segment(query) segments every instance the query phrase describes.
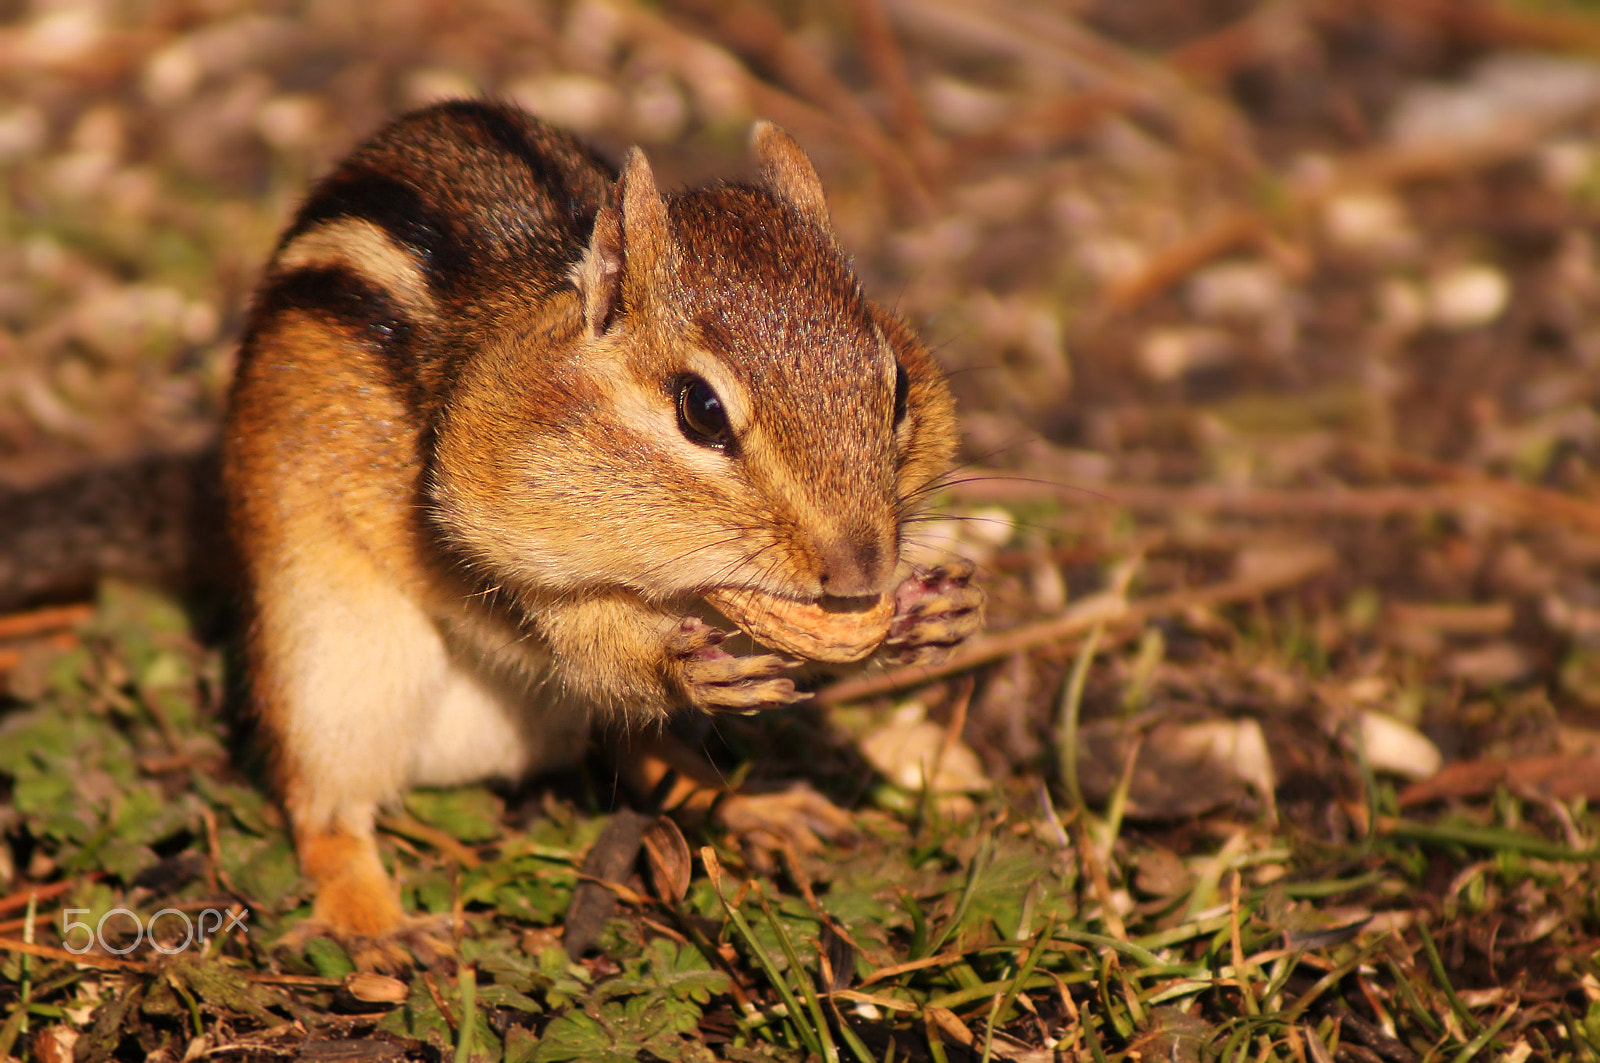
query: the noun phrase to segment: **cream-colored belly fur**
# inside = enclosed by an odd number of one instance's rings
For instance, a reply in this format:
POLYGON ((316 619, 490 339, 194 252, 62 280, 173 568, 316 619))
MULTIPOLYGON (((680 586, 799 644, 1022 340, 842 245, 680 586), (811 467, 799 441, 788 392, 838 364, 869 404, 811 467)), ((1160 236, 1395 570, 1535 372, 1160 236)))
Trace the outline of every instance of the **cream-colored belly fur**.
POLYGON ((265 630, 285 633, 276 658, 284 663, 286 728, 298 757, 294 769, 300 783, 289 796, 303 822, 341 825, 352 833, 367 833, 373 811, 396 802, 412 786, 447 786, 495 777, 515 778, 543 767, 580 758, 587 733, 586 713, 563 703, 556 688, 535 681, 545 663, 539 650, 487 621, 451 623, 448 637, 439 620, 356 549, 346 547, 338 566, 330 565, 332 551, 325 545, 316 560, 316 572, 299 571, 293 561, 268 578, 283 581, 297 593, 263 596, 267 602, 292 602, 293 615, 269 620, 265 630), (494 653, 475 650, 494 638, 494 653))

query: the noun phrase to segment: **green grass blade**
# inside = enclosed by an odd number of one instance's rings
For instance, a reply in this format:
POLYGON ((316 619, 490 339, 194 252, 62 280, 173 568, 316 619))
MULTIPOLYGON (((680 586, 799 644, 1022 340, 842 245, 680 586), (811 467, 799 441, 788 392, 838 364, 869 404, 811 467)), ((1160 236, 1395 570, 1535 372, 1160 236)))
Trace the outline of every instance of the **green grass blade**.
POLYGON ((1411 983, 1411 979, 1393 958, 1386 958, 1386 965, 1410 1012, 1429 1032, 1434 1038, 1444 1033, 1444 1027, 1418 997, 1411 983))
POLYGON ((998 1010, 999 1014, 1003 1016, 1014 1004, 1017 997, 1049 948, 1054 932, 1054 919, 1051 919, 1037 937, 1034 945, 1029 951, 1017 973, 998 1010))
POLYGON ((458 989, 460 1008, 460 1023, 458 1030, 455 1063, 469 1063, 473 1047, 473 1042, 477 1023, 476 1002, 476 970, 471 964, 462 964, 458 974, 458 989))
POLYGON ((1465 1004, 1455 991, 1448 977, 1434 942, 1426 927, 1419 921, 1416 925, 1431 971, 1454 1011, 1471 1033, 1477 1034, 1482 1028, 1465 1004))
POLYGON ((920 956, 913 954, 915 960, 936 954, 963 920, 975 894, 979 883, 993 862, 994 852, 993 840, 986 836, 981 842, 968 867, 962 891, 952 914, 938 934, 929 942, 924 953, 920 956))
POLYGON ((808 1051, 819 1056, 823 1054, 822 1043, 802 1019, 802 1008, 773 961, 766 953, 743 914, 724 896, 718 880, 713 879, 713 892, 750 953, 762 970, 786 1007, 788 1021, 808 1051))
POLYGON ((1493 1023, 1466 1044, 1454 1058, 1453 1063, 1467 1063, 1488 1045, 1518 1010, 1518 1004, 1512 1004, 1503 1010, 1493 1023))
POLYGON ((785 929, 773 912, 761 886, 757 883, 753 892, 760 907, 783 952, 813 1021, 813 1029, 821 1046, 824 1063, 838 1063, 838 1050, 833 1041, 822 1004, 785 929))
MULTIPOLYGON (((840 1036, 859 1063, 879 1063, 872 1054, 870 1050, 855 1032, 838 1007, 835 1001, 830 998, 829 1004, 837 1024, 840 1036)), ((894 1053, 894 1040, 890 1038, 887 1059, 892 1060, 894 1053)))
POLYGON ((1082 697, 1088 672, 1103 632, 1103 624, 1096 624, 1080 646, 1059 703, 1058 718, 1060 745, 1058 751, 1058 765, 1064 789, 1072 807, 1081 813, 1086 808, 1078 777, 1078 728, 1082 697))

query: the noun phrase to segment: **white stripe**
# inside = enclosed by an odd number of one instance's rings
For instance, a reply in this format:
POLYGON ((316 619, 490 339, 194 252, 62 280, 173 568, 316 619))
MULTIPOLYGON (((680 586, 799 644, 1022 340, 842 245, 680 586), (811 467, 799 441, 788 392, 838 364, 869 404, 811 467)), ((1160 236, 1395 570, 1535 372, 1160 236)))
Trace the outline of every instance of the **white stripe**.
POLYGON ((339 217, 296 237, 276 258, 276 271, 281 274, 303 269, 347 268, 365 279, 403 307, 411 317, 433 317, 434 307, 423 269, 409 250, 395 242, 386 231, 368 219, 339 217))

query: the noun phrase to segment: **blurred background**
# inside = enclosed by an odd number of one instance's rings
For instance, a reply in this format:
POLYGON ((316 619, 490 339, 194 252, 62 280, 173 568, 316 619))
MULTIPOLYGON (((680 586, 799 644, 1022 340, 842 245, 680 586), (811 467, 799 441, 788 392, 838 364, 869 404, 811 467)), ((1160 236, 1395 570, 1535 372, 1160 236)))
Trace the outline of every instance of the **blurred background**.
POLYGON ((1340 438, 1582 488, 1595 443, 1587 373, 1597 356, 1590 236, 1600 35, 1583 17, 1538 6, 1419 0, 1376 3, 1029 0, 714 0, 340 4, 11 0, 0 15, 0 473, 24 478, 65 463, 196 443, 212 429, 247 294, 279 230, 311 181, 395 112, 446 97, 505 96, 590 139, 613 158, 642 143, 668 183, 745 173, 745 135, 758 115, 790 127, 822 170, 840 231, 874 292, 918 323, 957 379, 974 461, 1044 463, 1078 486, 1125 480, 1315 483, 1340 438))
MULTIPOLYGON (((1600 1044, 1591 805, 1600 799, 1600 265, 1600 23, 1592 3, 1498 0, 507 0, 237 3, 226 0, 0 0, 0 495, 107 464, 205 450, 215 435, 247 298, 279 232, 314 179, 395 113, 442 98, 506 97, 594 142, 613 161, 640 143, 666 186, 747 175, 749 123, 762 116, 789 128, 818 165, 839 233, 871 292, 913 321, 949 371, 962 408, 962 463, 943 494, 944 518, 914 527, 918 546, 974 557, 991 595, 990 630, 950 672, 887 715, 861 700, 924 683, 922 674, 822 692, 814 707, 762 725, 798 728, 799 739, 747 745, 864 803, 859 756, 820 757, 845 733, 880 775, 917 793, 930 749, 955 773, 936 788, 1009 795, 993 823, 1026 807, 1042 840, 1066 847, 1049 796, 1081 818, 1125 782, 1111 819, 1152 833, 1121 838, 1110 881, 1132 884, 1147 916, 1217 903, 1225 856, 1265 891, 1304 853, 1317 874, 1386 867, 1338 886, 1383 935, 1432 917, 1450 970, 1475 987, 1470 1007, 1500 1007, 1507 972, 1521 972, 1505 1044, 1537 1022, 1555 1043, 1582 1012, 1600 1044), (1145 876, 1144 855, 1205 859, 1224 852, 1179 887, 1145 876), (1067 681, 1095 622, 1105 621, 1094 667, 1067 681)), ((70 648, 90 606, 0 630, 0 666, 13 698, 52 720, 43 669, 23 667, 41 633, 70 648)), ((1437 1052, 1439 1023, 1425 1016, 1402 1035, 1337 1058, 1405 1060, 1437 1052)), ((1443 971, 1431 940, 1410 936, 1406 963, 1443 971)), ((55 865, 33 856, 0 875, 49 879, 55 865)), ((1468 1011, 1452 994, 1428 1005, 1447 1024, 1468 1011)), ((951 841, 949 869, 976 859, 951 841)), ((1370 988, 1373 1024, 1390 1022, 1370 988)))

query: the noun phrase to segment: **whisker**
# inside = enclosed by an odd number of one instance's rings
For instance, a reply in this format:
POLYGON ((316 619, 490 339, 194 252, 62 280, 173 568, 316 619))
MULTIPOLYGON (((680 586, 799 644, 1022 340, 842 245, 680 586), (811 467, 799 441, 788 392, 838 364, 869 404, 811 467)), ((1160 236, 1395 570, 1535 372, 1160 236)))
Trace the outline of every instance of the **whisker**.
POLYGON ((699 553, 712 550, 739 542, 749 534, 751 529, 737 526, 727 537, 707 543, 699 544, 673 556, 665 558, 657 564, 649 567, 639 574, 643 577, 649 577, 668 567, 685 561, 699 553))

